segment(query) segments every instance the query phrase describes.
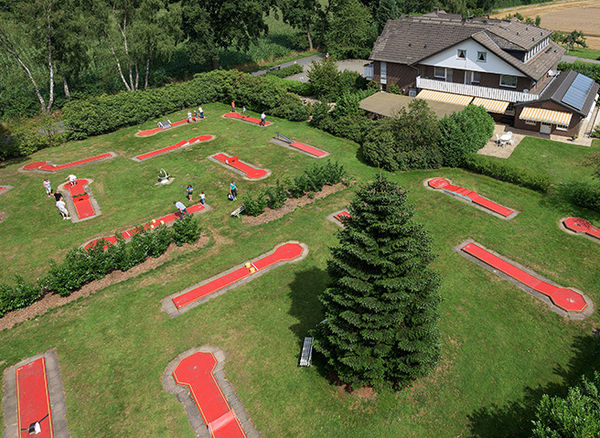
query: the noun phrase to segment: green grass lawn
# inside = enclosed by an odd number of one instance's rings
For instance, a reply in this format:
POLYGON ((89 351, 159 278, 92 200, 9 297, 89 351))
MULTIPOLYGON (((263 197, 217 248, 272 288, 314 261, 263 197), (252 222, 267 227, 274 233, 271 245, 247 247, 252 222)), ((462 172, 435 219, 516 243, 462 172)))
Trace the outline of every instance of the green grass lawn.
POLYGON ((581 58, 592 59, 600 59, 600 50, 596 49, 588 48, 575 48, 575 49, 567 51, 565 55, 576 56, 581 58))
MULTIPOLYGON (((44 272, 50 258, 60 259, 66 251, 93 237, 120 230, 171 211, 173 199, 184 199, 188 182, 207 192, 207 202, 215 209, 199 217, 203 228, 212 237, 208 247, 183 254, 151 271, 108 288, 0 333, 0 366, 2 370, 27 357, 56 347, 65 390, 69 431, 73 437, 112 436, 194 437, 181 403, 162 389, 161 380, 167 364, 183 351, 206 344, 217 346, 227 353, 225 372, 260 433, 266 437, 528 437, 531 415, 542 392, 563 393, 567 385, 600 362, 590 330, 600 322, 596 314, 584 322, 565 321, 538 300, 452 251, 454 247, 469 237, 559 283, 581 289, 598 305, 600 298, 600 245, 584 238, 566 234, 557 227, 558 218, 573 212, 569 207, 530 190, 456 169, 396 173, 389 176, 408 189, 418 220, 431 232, 437 257, 432 267, 443 277, 440 323, 444 357, 434 373, 401 392, 382 391, 375 401, 365 400, 331 385, 317 355, 313 368, 297 367, 303 337, 322 319, 318 296, 327 283, 326 262, 338 228, 325 217, 347 205, 353 194, 351 187, 302 208, 276 221, 252 227, 228 216, 237 205, 226 200, 227 184, 235 178, 242 196, 282 177, 297 175, 317 160, 267 142, 276 131, 331 152, 331 158, 342 162, 357 185, 372 179, 378 171, 356 160, 357 145, 311 128, 304 124, 275 119, 275 125, 264 129, 220 117, 229 107, 215 103, 204 107, 207 120, 144 138, 135 138, 134 132, 154 126, 154 121, 110 134, 37 152, 30 161, 49 159, 58 164, 111 150, 120 155, 115 159, 74 169, 76 176, 94 178, 92 189, 102 209, 103 216, 76 224, 61 220, 53 203, 43 193, 41 174, 16 172, 25 162, 0 167, 0 182, 17 187, 0 197, 0 209, 10 217, 0 225, 0 252, 5 256, 0 281, 10 281, 15 273, 32 279, 44 272), (299 263, 285 265, 171 320, 161 309, 160 299, 263 253, 287 239, 308 243, 310 255, 299 263), (424 189, 422 180, 439 174, 522 213, 510 221, 501 220, 443 194, 424 189), (273 171, 272 176, 262 182, 247 182, 205 157, 221 150, 273 171), (200 134, 217 134, 217 139, 138 164, 129 157, 200 134), (171 186, 157 187, 153 185, 161 166, 177 178, 171 186)), ((590 175, 578 162, 593 149, 528 139, 522 142, 508 162, 516 166, 542 166, 556 179, 590 175)), ((51 176, 54 186, 71 172, 51 176)), ((175 121, 186 112, 164 116, 175 121)), ((600 217, 588 214, 587 218, 599 224, 600 217)))

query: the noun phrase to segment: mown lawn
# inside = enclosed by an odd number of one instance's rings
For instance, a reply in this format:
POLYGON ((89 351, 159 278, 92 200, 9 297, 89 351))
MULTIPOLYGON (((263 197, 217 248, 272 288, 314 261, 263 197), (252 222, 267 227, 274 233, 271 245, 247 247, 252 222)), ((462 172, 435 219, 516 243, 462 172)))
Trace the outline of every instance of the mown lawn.
POLYGON ((595 60, 600 59, 600 50, 596 49, 588 48, 575 48, 572 50, 570 50, 566 52, 567 55, 581 57, 579 58, 593 59, 595 60))
MULTIPOLYGON (((145 436, 193 437, 193 433, 181 404, 162 389, 161 381, 166 365, 182 351, 205 344, 216 345, 227 353, 226 374, 262 436, 270 437, 454 437, 459 436, 502 437, 527 436, 532 412, 542 392, 563 393, 565 386, 600 362, 590 330, 599 323, 597 315, 582 323, 562 319, 541 302, 452 251, 454 247, 469 237, 565 286, 574 286, 600 303, 600 245, 582 237, 567 235, 556 226, 559 218, 572 212, 572 208, 529 190, 456 169, 389 174, 408 191, 416 210, 415 218, 431 232, 437 257, 433 267, 443 276, 441 315, 443 358, 435 372, 401 392, 383 391, 374 402, 349 394, 330 384, 317 355, 313 368, 296 367, 303 337, 323 318, 317 296, 327 284, 326 264, 328 248, 336 244, 336 228, 325 216, 345 206, 353 194, 351 187, 300 209, 274 222, 250 227, 229 216, 235 205, 226 200, 227 184, 235 178, 242 195, 285 176, 294 176, 317 160, 267 142, 276 131, 327 150, 346 167, 356 185, 370 180, 378 171, 357 161, 357 145, 298 123, 276 120, 275 126, 263 129, 219 117, 228 109, 224 104, 205 105, 207 120, 142 139, 133 136, 137 129, 152 127, 154 122, 34 154, 32 160, 49 159, 58 164, 109 150, 120 154, 113 160, 75 169, 76 176, 94 178, 92 188, 104 214, 95 219, 74 225, 60 219, 53 202, 45 199, 39 174, 17 172, 20 162, 0 169, 0 182, 17 187, 0 198, 0 209, 10 216, 1 226, 0 252, 5 255, 0 281, 10 281, 13 273, 33 278, 47 269, 49 257, 60 258, 66 251, 95 236, 122 229, 172 210, 172 200, 183 199, 188 182, 205 191, 213 210, 199 218, 212 240, 206 248, 183 255, 155 269, 0 333, 0 369, 56 346, 65 388, 69 432, 75 437, 145 436), (161 309, 160 299, 267 251, 287 239, 306 242, 311 250, 306 260, 281 267, 171 320, 161 309), (521 212, 514 220, 504 221, 440 193, 424 189, 423 179, 441 175, 521 212), (247 182, 205 158, 221 150, 274 171, 264 182, 247 182), (138 164, 129 157, 204 133, 217 135, 218 139, 138 164), (153 184, 161 166, 177 177, 172 185, 156 188, 153 184)), ((589 151, 575 147, 561 149, 546 141, 554 178, 588 173, 576 163, 589 151)), ((542 166, 537 146, 524 141, 508 161, 517 166, 542 166)), ((599 224, 600 216, 581 211, 577 212, 599 224)), ((51 177, 55 185, 70 172, 51 177)), ((184 112, 164 117, 176 121, 184 112)))

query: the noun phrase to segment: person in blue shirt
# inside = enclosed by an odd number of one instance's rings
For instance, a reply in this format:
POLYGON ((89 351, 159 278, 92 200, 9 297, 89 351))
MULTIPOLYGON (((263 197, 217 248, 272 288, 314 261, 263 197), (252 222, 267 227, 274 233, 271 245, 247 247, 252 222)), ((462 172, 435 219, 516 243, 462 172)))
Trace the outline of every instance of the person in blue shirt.
POLYGON ((186 189, 188 199, 191 203, 192 199, 193 191, 194 189, 192 185, 190 184, 189 183, 186 189))
POLYGON ((230 185, 230 199, 235 200, 237 199, 237 188, 234 181, 232 181, 230 185))

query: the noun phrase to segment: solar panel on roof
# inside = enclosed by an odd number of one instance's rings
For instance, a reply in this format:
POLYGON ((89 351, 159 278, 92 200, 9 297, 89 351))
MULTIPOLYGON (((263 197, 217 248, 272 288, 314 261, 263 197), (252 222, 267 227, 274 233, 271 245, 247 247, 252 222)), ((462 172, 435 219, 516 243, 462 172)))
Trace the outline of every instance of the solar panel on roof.
POLYGON ((579 73, 567 91, 562 98, 562 102, 567 104, 579 110, 582 109, 589 91, 594 83, 593 79, 579 73))

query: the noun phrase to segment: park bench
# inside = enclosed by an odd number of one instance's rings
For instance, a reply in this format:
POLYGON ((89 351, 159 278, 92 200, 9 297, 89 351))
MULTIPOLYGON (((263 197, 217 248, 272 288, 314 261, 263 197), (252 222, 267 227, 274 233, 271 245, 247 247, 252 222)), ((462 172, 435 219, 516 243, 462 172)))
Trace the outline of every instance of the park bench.
POLYGON ((300 360, 299 366, 311 366, 312 356, 313 345, 314 337, 305 337, 304 340, 300 360))
POLYGON ((232 217, 239 217, 239 216, 245 209, 244 205, 241 205, 241 206, 234 210, 231 214, 232 217))

